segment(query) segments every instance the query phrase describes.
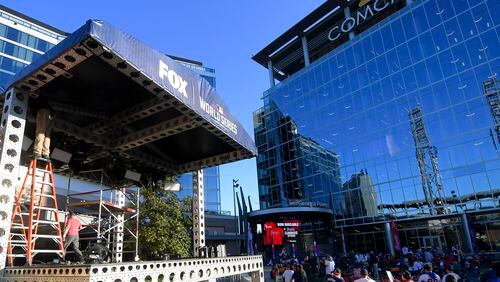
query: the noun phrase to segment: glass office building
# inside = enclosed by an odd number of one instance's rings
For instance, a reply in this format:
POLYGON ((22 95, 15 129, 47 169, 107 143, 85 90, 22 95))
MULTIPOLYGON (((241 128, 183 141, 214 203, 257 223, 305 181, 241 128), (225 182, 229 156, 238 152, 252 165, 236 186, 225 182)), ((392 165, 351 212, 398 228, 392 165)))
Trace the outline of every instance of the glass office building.
MULTIPOLYGON (((220 188, 220 181, 219 166, 203 169, 204 175, 205 199, 205 211, 209 213, 215 213, 219 214, 221 211, 220 188)), ((186 173, 179 176, 178 181, 181 185, 181 190, 175 193, 180 200, 186 197, 191 198, 193 193, 192 188, 192 173, 186 173)))
POLYGON ((269 70, 271 87, 263 96, 264 106, 254 113, 255 137, 259 152, 257 160, 260 202, 262 209, 285 207, 302 202, 321 202, 332 209, 337 252, 373 249, 397 251, 404 245, 414 248, 435 247, 442 250, 456 246, 468 251, 500 252, 500 42, 500 2, 495 0, 378 0, 374 1, 351 1, 350 6, 340 6, 329 0, 252 58, 269 70), (304 151, 302 140, 307 140, 317 149, 304 151))
POLYGON ((42 55, 56 44, 65 38, 65 33, 55 28, 1 5, 0 6, 0 87, 5 87, 5 84, 18 72, 38 57, 42 55))
MULTIPOLYGON (((219 166, 203 169, 204 174, 205 200, 205 208, 206 212, 220 214, 221 210, 220 180, 219 166)), ((199 74, 209 82, 211 86, 216 87, 216 77, 214 69, 203 66, 203 63, 185 58, 169 55, 172 58, 183 65, 193 70, 199 74)), ((192 173, 186 173, 179 176, 178 181, 181 185, 181 190, 175 194, 181 199, 187 197, 192 197, 193 189, 192 173)))

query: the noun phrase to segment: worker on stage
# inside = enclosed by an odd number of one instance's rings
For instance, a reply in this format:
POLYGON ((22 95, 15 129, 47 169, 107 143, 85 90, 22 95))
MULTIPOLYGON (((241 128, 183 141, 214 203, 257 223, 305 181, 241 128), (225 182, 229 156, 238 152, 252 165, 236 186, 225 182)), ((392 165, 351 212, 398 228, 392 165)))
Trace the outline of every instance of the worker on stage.
POLYGON ((79 230, 83 229, 80 221, 72 211, 69 211, 68 215, 68 219, 66 220, 64 233, 63 235, 64 241, 65 254, 68 247, 71 245, 73 250, 78 257, 79 263, 84 263, 84 258, 82 253, 79 249, 79 230))
POLYGON ((54 118, 54 113, 47 99, 41 96, 34 99, 30 99, 30 108, 33 114, 36 118, 36 126, 34 146, 33 151, 35 160, 41 157, 48 160, 50 156, 50 136, 52 131, 54 118))

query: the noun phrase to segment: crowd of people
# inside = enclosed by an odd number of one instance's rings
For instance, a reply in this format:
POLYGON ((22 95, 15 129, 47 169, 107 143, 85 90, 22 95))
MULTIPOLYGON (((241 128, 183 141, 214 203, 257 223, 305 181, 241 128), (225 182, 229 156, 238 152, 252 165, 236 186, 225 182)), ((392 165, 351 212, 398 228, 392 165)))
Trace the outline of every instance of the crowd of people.
POLYGON ((353 253, 343 256, 333 257, 328 255, 320 256, 307 256, 300 260, 296 257, 291 258, 284 255, 273 260, 273 265, 270 276, 273 281, 287 282, 318 281, 351 282, 371 282, 375 281, 392 282, 445 282, 468 281, 500 282, 500 264, 494 261, 494 257, 483 253, 478 255, 465 255, 458 249, 453 247, 447 252, 435 249, 418 249, 414 251, 407 247, 403 247, 401 252, 396 256, 385 253, 365 252, 353 253))

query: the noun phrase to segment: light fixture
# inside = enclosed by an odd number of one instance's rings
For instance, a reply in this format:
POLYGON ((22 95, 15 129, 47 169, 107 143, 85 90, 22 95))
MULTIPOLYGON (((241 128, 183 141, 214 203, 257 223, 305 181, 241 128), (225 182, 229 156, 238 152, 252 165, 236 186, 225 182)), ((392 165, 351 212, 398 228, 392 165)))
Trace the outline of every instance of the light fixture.
POLYGON ((28 151, 28 150, 32 144, 33 142, 33 140, 26 136, 24 136, 22 146, 22 150, 24 151, 28 151))
POLYGON ((137 182, 140 182, 141 176, 141 174, 130 170, 126 170, 126 172, 124 178, 137 182))
POLYGON ((71 159, 72 155, 71 153, 67 152, 57 148, 55 148, 52 153, 50 157, 52 159, 60 161, 64 163, 69 163, 71 159))
POLYGON ((164 184, 163 188, 165 191, 169 191, 176 192, 180 191, 180 184, 175 182, 174 183, 170 182, 168 182, 164 184))

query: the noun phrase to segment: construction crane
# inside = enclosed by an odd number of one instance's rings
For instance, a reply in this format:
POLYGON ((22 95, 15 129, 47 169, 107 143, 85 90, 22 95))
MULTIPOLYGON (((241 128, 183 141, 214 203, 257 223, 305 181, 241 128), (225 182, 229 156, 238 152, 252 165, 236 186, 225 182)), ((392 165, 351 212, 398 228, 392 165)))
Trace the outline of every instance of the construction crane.
POLYGON ((487 100, 491 115, 493 119, 494 123, 494 130, 496 134, 496 141, 493 133, 490 130, 490 134, 492 138, 494 146, 497 148, 497 143, 495 142, 500 142, 500 86, 495 76, 493 78, 485 80, 483 83, 483 88, 484 94, 487 100))
POLYGON ((438 165, 438 151, 437 147, 431 145, 425 127, 422 111, 419 104, 415 109, 410 110, 409 115, 411 129, 416 149, 416 156, 422 181, 422 186, 426 202, 429 208, 431 214, 443 214, 447 212, 446 205, 443 195, 443 187, 441 182, 441 178, 438 165))

